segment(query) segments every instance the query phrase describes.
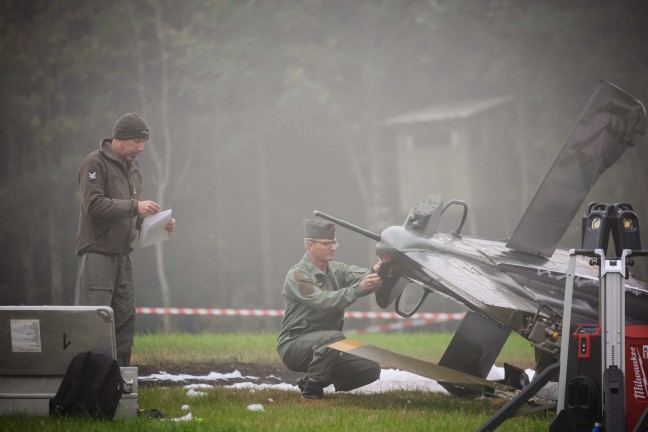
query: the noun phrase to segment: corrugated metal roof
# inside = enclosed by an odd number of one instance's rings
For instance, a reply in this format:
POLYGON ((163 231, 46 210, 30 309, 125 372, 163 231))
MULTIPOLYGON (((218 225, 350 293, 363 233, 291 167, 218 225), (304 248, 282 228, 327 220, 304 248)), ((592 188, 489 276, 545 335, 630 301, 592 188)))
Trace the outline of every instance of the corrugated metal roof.
POLYGON ((429 107, 412 112, 389 118, 385 122, 386 125, 401 125, 452 120, 457 119, 464 119, 513 100, 513 96, 508 95, 493 98, 437 105, 429 107))

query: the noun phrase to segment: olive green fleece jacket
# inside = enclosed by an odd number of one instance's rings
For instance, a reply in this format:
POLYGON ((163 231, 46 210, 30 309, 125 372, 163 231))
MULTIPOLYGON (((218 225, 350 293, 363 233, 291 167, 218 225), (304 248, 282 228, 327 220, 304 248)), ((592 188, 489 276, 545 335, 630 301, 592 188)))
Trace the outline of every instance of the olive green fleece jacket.
POLYGON ((285 303, 285 312, 278 341, 278 352, 282 357, 287 347, 287 343, 305 333, 324 330, 342 330, 345 309, 359 298, 368 294, 363 291, 359 284, 372 270, 333 261, 329 262, 329 269, 325 272, 317 268, 306 253, 301 260, 288 271, 283 288, 283 295, 285 303))
POLYGON ((141 198, 143 179, 136 161, 128 163, 122 162, 113 152, 111 146, 112 139, 106 138, 100 142, 100 149, 89 154, 84 158, 80 168, 78 179, 80 187, 80 211, 78 233, 76 243, 76 253, 80 256, 86 253, 117 254, 130 252, 143 218, 139 216, 137 203, 141 198))

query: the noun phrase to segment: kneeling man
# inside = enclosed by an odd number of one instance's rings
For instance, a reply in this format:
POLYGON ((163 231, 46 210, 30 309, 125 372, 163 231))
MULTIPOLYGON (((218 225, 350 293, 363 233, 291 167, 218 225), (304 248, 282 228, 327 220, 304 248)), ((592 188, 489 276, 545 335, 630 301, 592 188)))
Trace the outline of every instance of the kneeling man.
POLYGON ((332 261, 339 242, 335 236, 335 224, 317 219, 308 219, 303 222, 306 252, 300 261, 289 270, 283 286, 283 295, 285 303, 285 313, 278 341, 278 352, 284 364, 291 370, 305 373, 297 382, 303 397, 309 399, 322 399, 324 387, 333 384, 336 391, 348 391, 371 383, 379 379, 381 369, 377 362, 327 348, 329 344, 345 339, 342 331, 345 309, 359 298, 374 292, 382 284, 378 273, 380 260, 369 269, 332 261))

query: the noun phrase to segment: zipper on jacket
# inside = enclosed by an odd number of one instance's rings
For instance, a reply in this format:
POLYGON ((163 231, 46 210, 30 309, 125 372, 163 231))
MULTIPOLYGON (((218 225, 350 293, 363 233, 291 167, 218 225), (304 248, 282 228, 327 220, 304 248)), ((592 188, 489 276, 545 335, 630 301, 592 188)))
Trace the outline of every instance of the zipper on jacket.
MULTIPOLYGON (((129 188, 129 195, 131 200, 135 199, 136 192, 133 185, 131 177, 133 172, 130 172, 128 164, 126 167, 126 178, 128 182, 129 188)), ((127 251, 130 245, 130 234, 132 230, 133 226, 133 216, 130 219, 130 225, 128 233, 123 251, 127 251)), ((136 205, 137 207, 137 201, 136 205)))

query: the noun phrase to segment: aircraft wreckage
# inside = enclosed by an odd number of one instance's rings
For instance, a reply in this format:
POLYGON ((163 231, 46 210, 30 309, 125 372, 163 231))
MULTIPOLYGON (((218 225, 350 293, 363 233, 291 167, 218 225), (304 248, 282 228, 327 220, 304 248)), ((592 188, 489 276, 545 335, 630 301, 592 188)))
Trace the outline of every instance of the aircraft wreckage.
MULTIPOLYGON (((396 312, 403 317, 413 316, 431 292, 436 292, 462 304, 469 310, 437 366, 352 340, 340 341, 330 347, 436 379, 453 394, 473 394, 489 388, 495 391, 522 387, 525 375, 514 366, 505 386, 485 379, 512 330, 530 341, 535 351, 537 373, 557 362, 560 354, 565 281, 569 251, 556 248, 598 177, 621 157, 626 149, 634 145, 638 135, 645 135, 647 126, 645 108, 639 100, 613 85, 601 80, 590 98, 512 235, 507 241, 473 238, 460 234, 469 208, 465 202, 457 200, 444 201, 440 195, 432 195, 417 202, 411 210, 403 225, 388 227, 379 235, 318 211, 314 214, 376 241, 376 253, 383 262, 380 270, 384 285, 374 294, 378 305, 385 309, 394 302, 396 312), (452 233, 437 232, 439 220, 450 206, 463 206, 463 215, 452 233), (412 283, 421 286, 424 293, 412 311, 402 311, 399 302, 404 291, 412 283)), ((578 258, 574 279, 572 323, 597 323, 599 314, 599 274, 586 259, 578 258)), ((648 323, 648 286, 630 275, 625 282, 627 324, 648 323)))

